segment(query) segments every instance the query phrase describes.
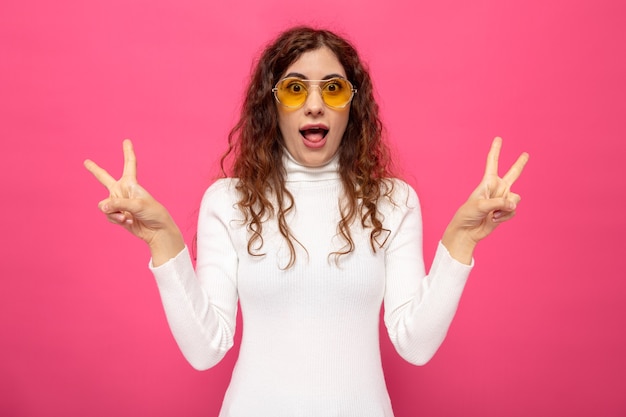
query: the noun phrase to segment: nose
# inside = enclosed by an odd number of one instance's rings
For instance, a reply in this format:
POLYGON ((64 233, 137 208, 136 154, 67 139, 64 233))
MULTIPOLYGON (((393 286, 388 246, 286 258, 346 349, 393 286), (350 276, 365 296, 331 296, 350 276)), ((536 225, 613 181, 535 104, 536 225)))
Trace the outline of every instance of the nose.
POLYGON ((310 115, 320 115, 324 113, 324 108, 325 106, 322 97, 322 91, 320 85, 314 84, 316 85, 310 85, 308 90, 307 97, 305 103, 305 114, 310 115))

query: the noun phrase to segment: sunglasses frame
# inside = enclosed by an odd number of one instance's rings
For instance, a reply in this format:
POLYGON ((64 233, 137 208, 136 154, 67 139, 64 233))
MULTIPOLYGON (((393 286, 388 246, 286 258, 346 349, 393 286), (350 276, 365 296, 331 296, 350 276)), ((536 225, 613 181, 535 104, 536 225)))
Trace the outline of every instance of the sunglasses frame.
POLYGON ((344 78, 338 77, 322 80, 311 80, 293 76, 291 77, 286 77, 279 80, 271 90, 276 101, 283 106, 290 109, 297 109, 302 107, 306 102, 307 97, 308 99, 309 89, 313 86, 320 88, 320 93, 322 100, 327 107, 334 109, 343 109, 351 102, 358 90, 353 85, 350 81, 344 78), (306 86, 305 93, 306 93, 304 101, 300 104, 296 106, 289 106, 281 102, 278 96, 278 85, 282 83, 286 80, 291 80, 291 79, 303 82, 306 86), (333 106, 328 104, 324 98, 323 88, 327 83, 335 81, 336 79, 346 83, 350 89, 351 94, 350 97, 344 105, 340 106, 333 106))

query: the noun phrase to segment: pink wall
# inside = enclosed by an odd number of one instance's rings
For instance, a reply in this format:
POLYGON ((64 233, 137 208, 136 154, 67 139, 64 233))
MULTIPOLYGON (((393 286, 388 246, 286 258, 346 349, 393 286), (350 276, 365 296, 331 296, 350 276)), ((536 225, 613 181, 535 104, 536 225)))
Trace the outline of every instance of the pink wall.
POLYGON ((200 195, 216 172, 215 162, 225 147, 225 137, 236 116, 241 92, 256 52, 281 29, 296 23, 321 24, 349 35, 371 66, 390 136, 410 181, 423 201, 426 251, 429 259, 447 220, 479 180, 491 137, 505 137, 503 164, 509 165, 520 152, 528 151, 532 158, 516 189, 524 196, 518 217, 478 248, 476 267, 447 340, 431 363, 419 369, 401 361, 383 337, 384 363, 397 416, 626 416, 626 331, 626 275, 621 269, 626 231, 625 136, 626 61, 623 1, 613 0, 504 2, 336 1, 301 3, 279 0, 252 1, 84 1, 4 0, 0 6, 0 96, 2 259, 0 270, 0 416, 216 416, 236 354, 233 350, 218 367, 200 374, 187 365, 170 336, 148 266, 147 248, 102 218, 95 206, 106 193, 82 167, 82 160, 90 156, 117 175, 121 170, 121 140, 127 136, 135 141, 141 183, 170 208, 190 242, 200 195))

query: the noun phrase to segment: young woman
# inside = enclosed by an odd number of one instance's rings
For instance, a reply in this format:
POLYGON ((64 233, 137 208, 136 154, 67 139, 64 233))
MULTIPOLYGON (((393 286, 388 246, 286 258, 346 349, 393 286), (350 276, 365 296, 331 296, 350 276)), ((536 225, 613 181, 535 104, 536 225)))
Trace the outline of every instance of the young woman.
POLYGON ((341 416, 378 417, 394 415, 384 381, 379 349, 379 312, 384 302, 386 327, 398 353, 414 365, 426 363, 442 343, 455 312, 471 267, 474 246, 501 223, 513 217, 520 197, 510 190, 529 157, 523 153, 502 179, 497 172, 501 140, 496 137, 488 154, 484 179, 454 216, 443 235, 428 275, 422 257, 422 226, 418 199, 412 188, 392 175, 370 78, 354 48, 347 41, 329 31, 300 27, 283 32, 263 53, 249 84, 240 120, 230 135, 227 156, 233 158, 232 174, 212 184, 203 197, 198 224, 196 270, 180 231, 166 210, 136 182, 135 157, 130 141, 124 141, 124 173, 118 181, 90 160, 84 164, 111 193, 99 206, 108 218, 148 243, 152 257, 151 265, 172 332, 185 357, 196 369, 205 369, 217 364, 233 344, 238 302, 245 326, 239 356, 220 416, 247 417, 341 416))

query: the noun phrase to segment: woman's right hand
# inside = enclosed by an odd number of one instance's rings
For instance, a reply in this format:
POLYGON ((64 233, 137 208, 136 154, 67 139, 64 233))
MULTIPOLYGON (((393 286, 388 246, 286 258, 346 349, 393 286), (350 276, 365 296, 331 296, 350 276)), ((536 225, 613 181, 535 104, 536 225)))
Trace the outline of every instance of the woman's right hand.
POLYGON ((105 170, 89 159, 85 161, 84 165, 109 192, 109 197, 101 201, 98 206, 111 222, 120 225, 134 235, 145 241, 151 248, 155 267, 157 263, 155 258, 164 256, 163 261, 173 257, 184 248, 184 240, 179 230, 167 210, 142 187, 138 184, 136 176, 136 159, 131 141, 126 139, 123 143, 124 159, 124 166, 123 173, 120 179, 116 180, 105 170))

